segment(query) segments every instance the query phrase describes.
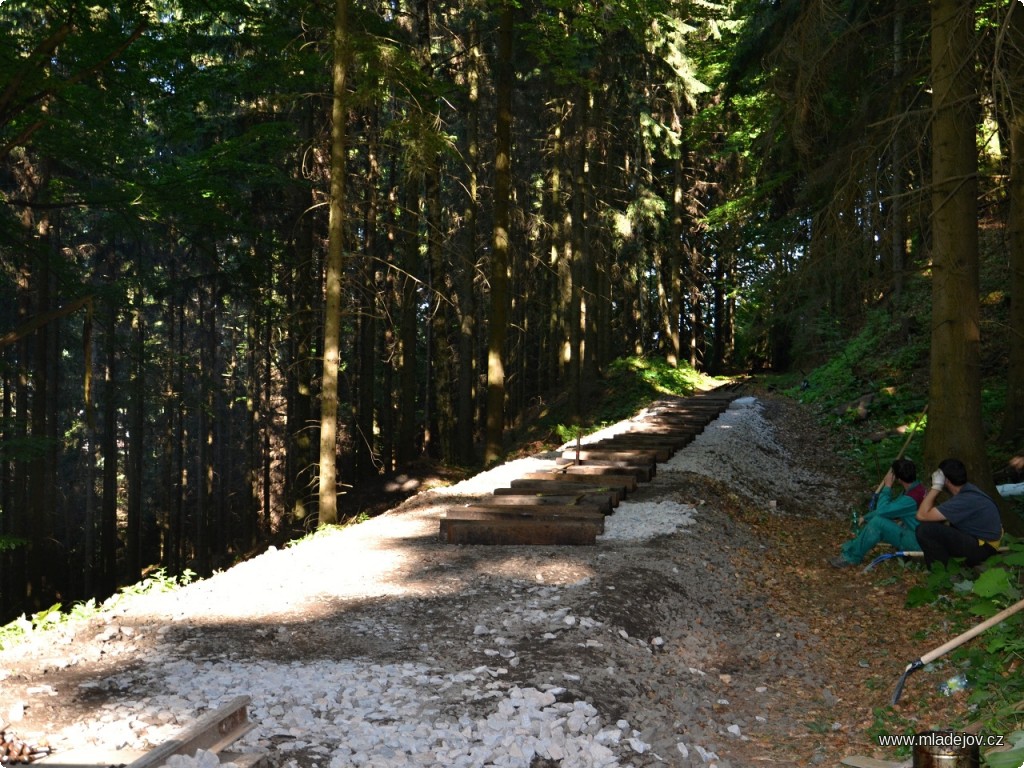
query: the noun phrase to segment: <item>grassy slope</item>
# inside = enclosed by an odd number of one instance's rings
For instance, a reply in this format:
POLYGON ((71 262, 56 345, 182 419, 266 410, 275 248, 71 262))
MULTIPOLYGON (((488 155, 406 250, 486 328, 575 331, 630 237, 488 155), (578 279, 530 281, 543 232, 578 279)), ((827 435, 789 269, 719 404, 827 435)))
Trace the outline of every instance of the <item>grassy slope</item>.
MULTIPOLYGON (((872 310, 859 332, 837 349, 831 359, 807 373, 772 377, 764 383, 788 394, 815 409, 820 419, 829 425, 864 478, 866 488, 875 486, 893 459, 907 443, 906 455, 920 463, 924 407, 928 398, 928 379, 930 283, 922 276, 910 282, 899 310, 872 310), (906 430, 920 424, 908 444, 906 430)), ((1024 622, 1019 614, 948 655, 949 661, 966 670, 972 685, 962 726, 971 723, 988 733, 1013 734, 1024 744, 1024 678, 1019 674, 1024 656, 1024 622)), ((975 570, 926 573, 917 565, 917 584, 908 591, 906 609, 929 603, 948 611, 952 637, 1021 599, 1024 583, 1024 542, 1011 542, 1014 551, 975 570)), ((1010 457, 1022 453, 1022 446, 1001 444, 996 440, 1001 424, 1006 383, 1008 305, 1005 293, 1005 265, 999 257, 986 257, 983 251, 982 279, 982 394, 984 427, 996 484, 1021 481, 1019 475, 1008 466, 1010 457)), ((901 731, 899 714, 892 710, 876 712, 880 731, 901 731)), ((1023 747, 1005 755, 990 755, 987 764, 1000 767, 1009 759, 1015 768, 1024 760, 1023 747)), ((1024 496, 1009 500, 1015 511, 1024 517, 1024 496)))
MULTIPOLYGON (((867 481, 881 477, 906 440, 905 428, 915 426, 928 399, 931 288, 929 279, 921 275, 908 282, 900 307, 871 310, 859 332, 836 349, 829 360, 800 379, 797 374, 779 377, 774 385, 818 410, 822 418, 840 433, 867 481), (870 399, 865 413, 858 413, 856 407, 864 397, 870 399)), ((982 386, 983 424, 988 440, 989 456, 997 484, 1018 481, 1008 460, 1024 446, 1000 444, 996 439, 1000 429, 1005 393, 1008 355, 1006 277, 1004 260, 993 257, 983 259, 981 282, 982 330, 982 386)), ((906 453, 917 462, 921 459, 921 441, 916 434, 906 453)))

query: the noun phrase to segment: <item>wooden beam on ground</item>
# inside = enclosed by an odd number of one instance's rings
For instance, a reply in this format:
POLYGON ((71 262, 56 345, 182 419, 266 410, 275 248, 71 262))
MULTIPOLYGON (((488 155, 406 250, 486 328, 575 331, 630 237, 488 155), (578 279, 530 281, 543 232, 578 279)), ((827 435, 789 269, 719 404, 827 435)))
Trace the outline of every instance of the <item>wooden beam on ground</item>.
POLYGON ((585 546, 593 546, 603 527, 603 515, 601 521, 570 518, 532 519, 523 520, 511 519, 465 519, 447 518, 444 527, 444 537, 448 544, 481 545, 585 546))
MULTIPOLYGON (((653 466, 656 462, 658 457, 657 452, 648 450, 617 449, 606 447, 597 447, 592 444, 582 446, 578 453, 579 458, 583 460, 588 459, 625 462, 637 466, 653 466)), ((565 459, 575 458, 577 454, 576 449, 563 449, 561 457, 565 459)))
POLYGON ((519 493, 512 489, 501 489, 507 492, 500 494, 496 492, 481 503, 487 505, 516 506, 525 506, 548 505, 554 506, 583 505, 597 509, 606 515, 612 513, 613 505, 617 500, 613 493, 596 493, 560 494, 552 495, 540 493, 536 494, 519 493))
POLYGON ((604 485, 599 479, 593 479, 590 485, 583 484, 577 481, 572 482, 555 479, 552 475, 544 474, 541 479, 532 480, 523 478, 512 480, 508 489, 503 488, 495 489, 493 493, 497 495, 510 494, 535 493, 551 494, 570 493, 594 493, 611 494, 613 498, 613 507, 617 505, 626 494, 623 490, 604 485))
POLYGON ((618 464, 614 466, 601 465, 583 461, 579 464, 575 463, 575 459, 563 459, 555 459, 557 469, 551 470, 557 474, 580 475, 588 475, 600 481, 602 475, 633 475, 640 482, 649 482, 654 473, 654 467, 648 464, 641 465, 637 464, 618 464))
POLYGON ((706 400, 687 400, 685 401, 670 403, 659 403, 650 407, 648 411, 655 412, 700 412, 705 413, 719 411, 723 410, 728 407, 728 403, 717 401, 714 402, 706 400))
POLYGON ((655 434, 620 433, 622 434, 602 439, 585 445, 586 450, 637 451, 646 451, 653 455, 655 463, 668 461, 680 446, 668 438, 661 439, 655 434))
POLYGON ((631 439, 640 438, 641 442, 637 445, 644 447, 643 439, 657 439, 665 441, 676 451, 686 447, 698 437, 702 430, 674 430, 669 432, 653 426, 641 426, 628 433, 631 439))
POLYGON ((652 442, 656 444, 667 443, 677 450, 689 444, 702 432, 703 428, 691 428, 687 427, 679 428, 659 428, 654 425, 636 423, 626 432, 621 433, 616 437, 627 440, 638 441, 642 445, 646 442, 652 442))
POLYGON ((642 419, 642 423, 653 425, 673 427, 679 427, 688 426, 694 428, 701 429, 709 424, 718 418, 718 414, 712 415, 697 415, 669 413, 650 414, 642 419))
POLYGON ((652 439, 659 438, 674 445, 678 448, 683 447, 703 432, 706 426, 705 424, 665 424, 650 422, 633 422, 627 431, 621 433, 616 437, 622 437, 652 439))
POLYGON ((479 504, 448 509, 440 519, 440 530, 442 538, 447 538, 446 533, 447 526, 451 521, 478 520, 512 520, 527 523, 554 520, 579 520, 596 523, 599 534, 604 532, 605 514, 595 507, 542 505, 532 506, 513 506, 479 504))
POLYGON ((569 467, 555 471, 525 473, 521 478, 527 480, 538 480, 551 479, 563 482, 593 485, 597 483, 605 487, 619 489, 625 494, 636 489, 637 485, 636 479, 633 475, 615 474, 578 474, 570 472, 569 467))
POLYGON ((691 442, 694 436, 690 435, 673 437, 649 433, 627 432, 614 437, 598 441, 592 445, 596 448, 618 450, 647 450, 654 451, 658 462, 663 462, 668 460, 680 449, 691 442))
POLYGON ((583 459, 581 451, 581 459, 578 464, 574 457, 568 457, 563 453, 563 457, 555 460, 557 466, 575 474, 590 474, 594 475, 611 474, 632 474, 638 482, 649 482, 655 474, 654 463, 641 465, 624 461, 605 460, 592 458, 583 459))

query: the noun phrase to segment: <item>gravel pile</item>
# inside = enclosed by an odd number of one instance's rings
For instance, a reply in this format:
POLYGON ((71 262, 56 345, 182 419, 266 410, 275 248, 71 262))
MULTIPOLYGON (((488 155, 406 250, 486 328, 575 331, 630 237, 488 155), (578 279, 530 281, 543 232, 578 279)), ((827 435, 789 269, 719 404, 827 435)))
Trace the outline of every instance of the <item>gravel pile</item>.
MULTIPOLYGON (((790 496, 825 487, 826 480, 793 470, 757 400, 744 397, 610 516, 597 547, 453 547, 437 541, 438 518, 442 510, 488 493, 522 473, 550 463, 550 456, 513 462, 454 486, 422 493, 393 512, 349 529, 319 535, 286 550, 275 550, 171 595, 125 600, 106 616, 104 626, 35 647, 31 675, 7 673, 0 655, 0 684, 8 688, 0 708, 52 714, 48 739, 58 752, 86 746, 146 749, 167 739, 205 712, 244 694, 250 696, 249 718, 257 726, 231 749, 267 754, 271 764, 288 768, 540 766, 741 766, 758 751, 751 736, 787 726, 774 714, 784 706, 773 683, 800 674, 812 689, 823 685, 806 659, 815 651, 807 633, 774 617, 770 606, 747 589, 735 564, 761 545, 696 491, 701 474, 782 513, 790 496)), ((202 754, 185 768, 212 759, 202 754)))
POLYGON ((838 489, 832 488, 828 479, 792 462, 786 449, 778 442, 774 428, 762 417, 760 404, 754 397, 739 398, 697 437, 688 450, 680 452, 659 468, 659 473, 689 472, 723 480, 733 492, 763 505, 767 508, 784 510, 796 500, 812 496, 826 507, 846 504, 838 489))

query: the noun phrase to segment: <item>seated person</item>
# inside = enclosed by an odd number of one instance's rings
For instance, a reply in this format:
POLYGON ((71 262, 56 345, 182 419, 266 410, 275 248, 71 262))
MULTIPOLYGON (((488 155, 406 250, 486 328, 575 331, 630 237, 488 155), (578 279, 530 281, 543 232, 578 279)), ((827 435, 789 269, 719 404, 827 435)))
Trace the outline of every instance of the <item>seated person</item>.
POLYGON ((839 568, 852 566, 860 563, 871 549, 881 542, 889 543, 901 550, 918 550, 919 546, 915 531, 919 524, 916 515, 919 506, 927 491, 916 479, 916 468, 912 460, 901 458, 893 462, 883 481, 885 488, 879 496, 876 507, 864 517, 864 526, 856 537, 842 545, 840 555, 828 562, 834 567, 839 568), (899 487, 894 494, 894 488, 898 481, 899 487))
POLYGON ((939 468, 933 473, 931 487, 916 514, 919 523, 917 536, 926 564, 930 567, 933 562, 947 563, 951 558, 963 558, 968 566, 977 565, 997 552, 1002 534, 1000 512, 995 502, 979 488, 968 481, 965 465, 957 459, 947 458, 940 463, 939 468), (940 505, 935 504, 942 489, 948 491, 951 497, 940 505))

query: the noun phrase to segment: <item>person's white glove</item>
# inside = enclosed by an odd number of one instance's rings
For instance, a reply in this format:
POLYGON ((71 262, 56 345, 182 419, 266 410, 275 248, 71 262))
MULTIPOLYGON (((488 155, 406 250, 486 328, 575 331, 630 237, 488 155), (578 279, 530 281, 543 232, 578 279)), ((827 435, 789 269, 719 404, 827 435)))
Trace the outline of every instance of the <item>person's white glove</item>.
POLYGON ((945 482, 945 476, 941 469, 937 469, 932 475, 931 484, 931 488, 938 491, 943 490, 945 482))

